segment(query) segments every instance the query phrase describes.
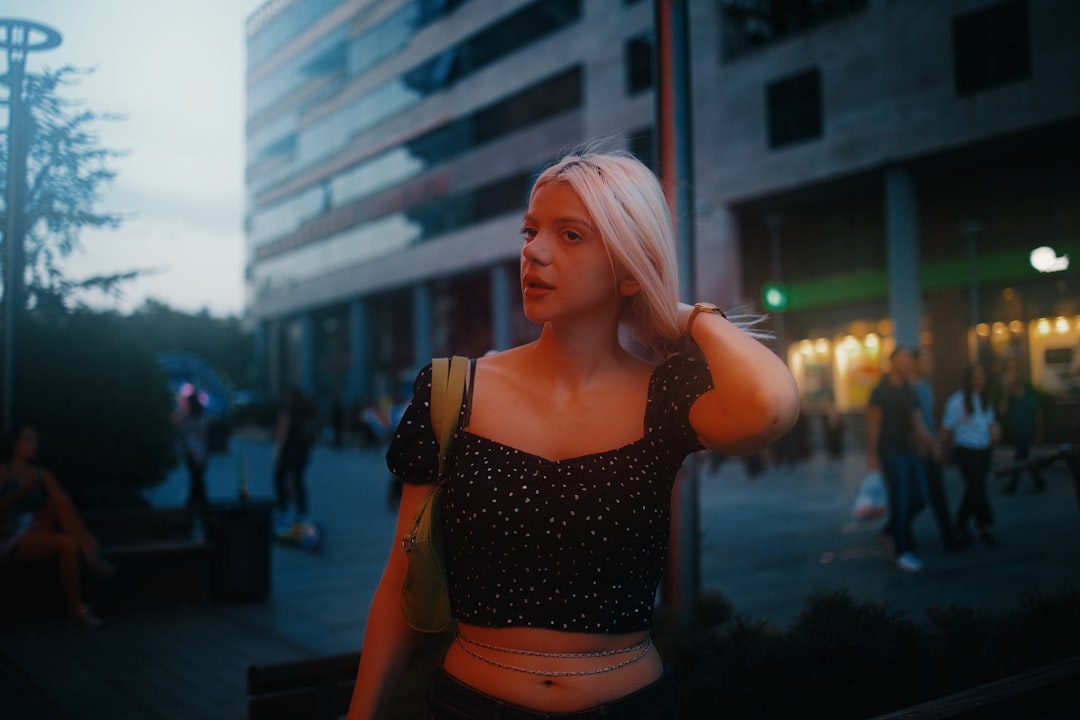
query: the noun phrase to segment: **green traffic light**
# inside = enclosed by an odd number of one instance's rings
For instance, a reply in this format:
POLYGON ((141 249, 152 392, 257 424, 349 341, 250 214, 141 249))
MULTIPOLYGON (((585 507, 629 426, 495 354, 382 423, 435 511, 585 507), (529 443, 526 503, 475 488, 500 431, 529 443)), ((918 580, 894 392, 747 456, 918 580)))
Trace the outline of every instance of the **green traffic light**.
POLYGON ((787 288, 779 283, 768 283, 763 286, 762 295, 763 302, 766 309, 773 311, 783 311, 787 309, 789 301, 787 288))

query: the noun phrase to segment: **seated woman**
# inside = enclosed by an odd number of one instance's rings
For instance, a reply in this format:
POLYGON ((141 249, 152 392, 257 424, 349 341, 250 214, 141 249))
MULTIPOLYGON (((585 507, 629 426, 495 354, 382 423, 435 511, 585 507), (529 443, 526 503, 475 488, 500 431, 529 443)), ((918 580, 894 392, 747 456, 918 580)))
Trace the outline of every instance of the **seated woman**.
POLYGON ((72 623, 81 628, 96 629, 103 623, 84 602, 81 591, 80 574, 80 559, 101 576, 111 576, 115 569, 100 554, 97 540, 87 529, 73 503, 51 473, 36 463, 38 437, 35 428, 22 426, 8 437, 4 463, 0 468, 0 561, 28 561, 54 557, 58 559, 60 581, 67 601, 72 623))

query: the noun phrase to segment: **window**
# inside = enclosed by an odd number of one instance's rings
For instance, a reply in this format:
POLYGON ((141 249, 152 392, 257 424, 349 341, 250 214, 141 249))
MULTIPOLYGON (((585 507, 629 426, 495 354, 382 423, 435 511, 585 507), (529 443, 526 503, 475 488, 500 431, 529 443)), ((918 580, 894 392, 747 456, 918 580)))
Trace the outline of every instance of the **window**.
POLYGON ((728 59, 734 58, 758 48, 813 29, 865 9, 868 0, 719 0, 721 12, 721 34, 724 57, 728 59))
POLYGON ((770 83, 767 88, 767 114, 769 147, 775 149, 822 136, 823 129, 820 70, 815 68, 770 83))
POLYGON ((631 153, 644 164, 656 173, 658 172, 655 154, 655 144, 653 128, 649 126, 637 130, 631 133, 629 139, 629 148, 631 153))
POLYGON ((956 94, 962 96, 1027 78, 1031 72, 1030 48, 1027 3, 1021 0, 1003 3, 975 12, 955 17, 953 21, 953 44, 956 94))
POLYGON ((629 39, 625 46, 625 58, 627 93, 632 96, 651 89, 653 85, 653 42, 651 36, 646 34, 629 39))

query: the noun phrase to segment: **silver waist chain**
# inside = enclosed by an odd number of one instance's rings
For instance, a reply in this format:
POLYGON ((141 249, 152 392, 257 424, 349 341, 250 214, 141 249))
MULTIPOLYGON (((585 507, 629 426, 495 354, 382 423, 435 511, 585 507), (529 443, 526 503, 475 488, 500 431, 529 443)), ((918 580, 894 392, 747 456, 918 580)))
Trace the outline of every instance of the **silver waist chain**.
POLYGON ((502 647, 485 643, 466 637, 459 632, 456 636, 457 644, 468 654, 484 662, 500 668, 542 676, 578 676, 598 674, 611 671, 631 664, 643 658, 651 650, 652 642, 650 635, 630 647, 609 650, 565 653, 546 652, 502 647), (607 657, 635 652, 633 656, 610 665, 578 671, 553 671, 532 669, 503 663, 479 654, 467 645, 505 653, 527 656, 566 659, 573 659, 607 657))

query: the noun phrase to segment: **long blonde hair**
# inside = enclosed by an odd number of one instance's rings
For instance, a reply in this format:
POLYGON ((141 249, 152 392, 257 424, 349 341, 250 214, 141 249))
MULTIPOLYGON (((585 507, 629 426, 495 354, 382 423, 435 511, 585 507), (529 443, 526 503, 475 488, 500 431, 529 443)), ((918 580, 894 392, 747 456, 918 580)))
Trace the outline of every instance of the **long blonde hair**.
POLYGON ((628 299, 620 321, 630 329, 635 340, 653 353, 663 355, 677 348, 681 339, 678 317, 679 285, 673 224, 664 193, 654 174, 632 155, 618 150, 599 152, 583 149, 567 155, 541 173, 534 184, 530 198, 541 188, 549 184, 564 183, 576 193, 590 213, 602 239, 616 277, 626 272, 640 285, 640 291, 628 299))

